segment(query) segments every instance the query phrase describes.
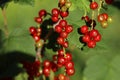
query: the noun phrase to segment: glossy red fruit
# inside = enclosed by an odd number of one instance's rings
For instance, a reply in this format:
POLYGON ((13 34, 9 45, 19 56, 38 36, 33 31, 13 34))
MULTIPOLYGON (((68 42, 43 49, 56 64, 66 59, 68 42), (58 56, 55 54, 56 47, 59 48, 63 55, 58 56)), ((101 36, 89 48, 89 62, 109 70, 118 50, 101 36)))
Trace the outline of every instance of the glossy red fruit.
POLYGON ((47 13, 45 9, 43 9, 39 11, 39 15, 40 17, 45 16, 46 16, 47 13))
POLYGON ((106 0, 105 1, 107 4, 111 4, 115 1, 113 0, 106 0))
POLYGON ((54 29, 57 33, 61 33, 62 31, 62 27, 60 25, 56 25, 54 29))
POLYGON ((65 20, 60 20, 59 24, 62 28, 63 27, 67 26, 67 21, 65 20))
POLYGON ((62 6, 63 5, 66 3, 66 0, 59 0, 59 2, 62 6))
POLYGON ((43 63, 43 66, 49 68, 51 67, 51 62, 49 60, 45 60, 43 63))
POLYGON ((63 49, 59 49, 58 52, 58 57, 65 55, 64 54, 64 53, 63 49))
POLYGON ((34 66, 39 68, 40 64, 40 61, 38 60, 33 63, 34 66))
POLYGON ((66 62, 65 58, 63 57, 58 57, 57 65, 58 64, 64 65, 66 62))
POLYGON ((95 38, 94 36, 94 41, 99 42, 101 39, 101 35, 99 33, 95 38))
POLYGON ((106 20, 103 14, 99 14, 97 18, 99 22, 102 22, 106 20))
POLYGON ((52 19, 53 22, 58 22, 59 19, 58 16, 54 16, 54 14, 51 19, 52 19))
POLYGON ((56 72, 58 69, 58 67, 56 63, 52 62, 51 63, 51 68, 53 72, 56 72))
POLYGON ((54 8, 52 10, 52 15, 57 16, 58 16, 60 11, 58 10, 60 9, 54 8))
POLYGON ((53 57, 52 57, 55 62, 57 59, 57 55, 53 55, 53 57))
POLYGON ((59 80, 65 80, 65 75, 63 74, 59 74, 58 77, 59 80))
POLYGON ((43 69, 43 73, 47 78, 50 74, 50 68, 44 67, 43 69))
POLYGON ((65 48, 68 48, 69 45, 68 41, 66 41, 61 45, 65 48))
POLYGON ((94 38, 95 37, 99 34, 98 30, 94 29, 89 32, 90 38, 94 38))
POLYGON ((96 2, 91 2, 90 4, 90 8, 93 10, 97 9, 98 7, 98 3, 96 2))
POLYGON ((71 61, 72 60, 72 56, 71 53, 67 52, 65 57, 66 61, 71 61))
POLYGON ((61 45, 64 43, 64 38, 62 37, 58 37, 57 39, 57 43, 61 45))
POLYGON ((40 40, 40 36, 36 35, 33 35, 34 40, 37 42, 40 40))
POLYGON ((92 40, 88 42, 87 45, 89 48, 94 48, 96 45, 96 41, 92 40))
POLYGON ((33 26, 32 25, 29 29, 29 30, 32 35, 37 33, 36 28, 33 26))
POLYGON ((69 37, 68 36, 68 33, 64 31, 63 30, 60 34, 60 37, 65 38, 69 37))
POLYGON ((75 69, 73 68, 69 68, 71 69, 66 69, 66 73, 70 76, 74 75, 75 71, 75 69))
POLYGON ((86 34, 87 35, 83 35, 82 40, 82 42, 88 43, 90 40, 90 36, 86 34))
POLYGON ((108 18, 108 14, 106 13, 102 13, 103 16, 106 21, 108 18))
POLYGON ((69 61, 65 63, 65 68, 67 69, 74 68, 74 63, 71 61, 69 61))
POLYGON ((62 12, 61 10, 60 15, 62 17, 67 17, 69 14, 70 13, 66 11, 62 12))
POLYGON ((80 29, 80 33, 84 34, 88 32, 88 26, 87 25, 83 25, 80 29))
POLYGON ((39 23, 39 24, 43 22, 41 21, 43 21, 41 17, 35 17, 34 20, 35 18, 35 22, 39 23))
POLYGON ((67 25, 65 28, 65 32, 69 33, 73 31, 73 29, 72 25, 67 25))

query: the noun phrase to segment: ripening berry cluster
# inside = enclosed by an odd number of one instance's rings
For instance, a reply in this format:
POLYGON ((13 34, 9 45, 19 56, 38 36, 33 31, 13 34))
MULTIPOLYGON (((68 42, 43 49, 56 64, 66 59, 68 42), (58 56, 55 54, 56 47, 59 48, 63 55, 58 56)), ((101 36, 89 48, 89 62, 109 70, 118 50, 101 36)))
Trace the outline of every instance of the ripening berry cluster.
POLYGON ((58 24, 54 26, 56 27, 54 27, 55 33, 56 31, 59 35, 59 37, 57 39, 57 43, 61 45, 65 48, 67 48, 69 44, 68 43, 67 38, 69 34, 70 33, 74 30, 73 29, 72 25, 69 25, 66 20, 62 20, 64 19, 60 20, 58 24))
POLYGON ((40 61, 36 61, 32 63, 33 62, 27 62, 23 61, 22 63, 23 65, 23 69, 24 67, 28 75, 28 80, 34 80, 34 77, 39 77, 41 75, 40 70, 40 61))

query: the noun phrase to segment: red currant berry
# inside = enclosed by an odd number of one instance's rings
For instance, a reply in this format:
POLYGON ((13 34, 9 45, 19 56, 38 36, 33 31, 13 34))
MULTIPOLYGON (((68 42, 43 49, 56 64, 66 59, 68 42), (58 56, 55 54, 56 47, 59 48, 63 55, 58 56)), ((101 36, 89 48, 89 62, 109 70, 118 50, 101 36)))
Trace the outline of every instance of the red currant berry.
POLYGON ((46 16, 46 12, 47 14, 46 10, 43 9, 39 11, 39 16, 42 17, 42 16, 46 16))
POLYGON ((97 18, 99 22, 101 22, 105 21, 105 16, 104 18, 103 14, 99 14, 97 18))
POLYGON ((109 19, 108 18, 108 14, 106 13, 102 13, 102 15, 103 15, 105 20, 109 19))
POLYGON ((63 5, 66 3, 66 0, 59 0, 59 2, 62 6, 63 5))
POLYGON ((35 22, 40 23, 42 23, 42 18, 40 17, 35 17, 35 22))
POLYGON ((64 43, 64 38, 62 37, 58 37, 57 39, 57 43, 61 45, 64 43))
POLYGON ((59 15, 59 9, 55 8, 53 9, 52 10, 52 15, 57 16, 59 15))
POLYGON ((50 68, 48 68, 44 67, 43 69, 43 73, 47 78, 50 74, 50 68))
POLYGON ((54 16, 53 14, 52 19, 53 22, 58 22, 59 19, 58 16, 54 16))
POLYGON ((60 15, 62 17, 67 17, 69 14, 70 13, 66 11, 62 12, 61 10, 60 15))
POLYGON ((58 67, 56 63, 52 62, 51 63, 51 68, 53 72, 56 72, 58 69, 58 67))
POLYGON ((107 4, 111 4, 115 1, 113 0, 106 0, 105 1, 107 4))
POLYGON ((65 78, 64 74, 59 74, 58 77, 59 80, 65 80, 65 78))
POLYGON ((38 60, 34 62, 33 65, 37 67, 41 66, 40 65, 40 61, 38 60))
POLYGON ((89 48, 94 48, 96 46, 96 42, 93 40, 92 40, 88 42, 87 45, 89 48))
POLYGON ((41 33, 42 31, 42 29, 41 28, 37 28, 37 33, 41 33))
POLYGON ((36 28, 32 26, 29 28, 29 30, 32 35, 37 33, 36 28))
POLYGON ((71 69, 66 69, 66 72, 69 76, 74 75, 75 71, 75 69, 73 68, 69 68, 71 69))
POLYGON ((90 8, 93 10, 97 9, 98 7, 98 3, 96 2, 91 2, 90 4, 90 8))
POLYGON ((90 20, 88 16, 84 16, 83 18, 82 16, 82 20, 84 20, 88 22, 90 20))
POLYGON ((99 34, 98 30, 92 29, 94 30, 91 30, 89 34, 90 36, 90 38, 94 38, 95 37, 99 34))
POLYGON ((80 29, 80 31, 83 35, 84 34, 88 32, 88 26, 87 25, 83 25, 80 29))
POLYGON ((57 63, 63 65, 67 62, 66 61, 64 57, 58 57, 58 59, 57 63))
POLYGON ((60 25, 56 25, 55 28, 54 28, 57 33, 63 32, 62 31, 62 29, 60 25))
POLYGON ((60 37, 65 38, 69 37, 68 36, 68 33, 64 31, 60 33, 60 37))
POLYGON ((65 63, 65 68, 67 69, 74 68, 74 63, 71 61, 69 61, 65 63))
POLYGON ((67 51, 65 58, 67 61, 71 61, 72 59, 72 55, 68 52, 67 51))
POLYGON ((82 38, 82 42, 88 43, 90 40, 90 36, 86 34, 86 36, 85 34, 82 38))
POLYGON ((60 57, 64 55, 64 53, 63 49, 59 49, 61 50, 58 50, 58 56, 60 57))
POLYGON ((65 28, 65 32, 69 33, 73 31, 73 29, 72 25, 67 25, 65 28))
POLYGON ((94 40, 97 42, 99 42, 101 39, 101 35, 99 33, 95 38, 94 36, 94 40))
POLYGON ((34 39, 37 43, 40 39, 40 36, 34 35, 33 36, 34 39))
POLYGON ((60 20, 59 24, 62 28, 63 27, 67 26, 67 21, 65 20, 60 20))
POLYGON ((68 41, 66 41, 61 45, 65 48, 68 48, 69 45, 68 41))
POLYGON ((43 66, 46 67, 50 68, 51 64, 52 63, 48 60, 46 60, 43 62, 43 66))

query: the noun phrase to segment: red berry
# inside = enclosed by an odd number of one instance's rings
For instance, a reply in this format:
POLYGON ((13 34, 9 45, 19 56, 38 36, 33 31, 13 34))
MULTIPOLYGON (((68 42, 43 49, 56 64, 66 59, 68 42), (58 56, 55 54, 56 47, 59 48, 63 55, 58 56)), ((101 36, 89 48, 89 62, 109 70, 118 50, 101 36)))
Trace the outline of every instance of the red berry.
POLYGON ((99 34, 98 30, 92 29, 94 30, 91 30, 89 34, 91 38, 95 37, 99 34))
POLYGON ((37 28, 37 33, 41 33, 42 31, 42 29, 41 28, 37 28))
POLYGON ((92 40, 88 42, 87 45, 89 48, 94 48, 96 46, 96 42, 93 40, 92 40))
POLYGON ((63 27, 67 26, 67 21, 65 20, 60 20, 59 24, 62 28, 63 27))
POLYGON ((60 25, 56 25, 55 28, 54 28, 57 33, 63 32, 62 31, 62 29, 60 25))
POLYGON ((90 20, 88 16, 84 16, 83 18, 82 16, 82 20, 89 21, 90 20))
POLYGON ((56 63, 52 62, 51 63, 51 68, 55 73, 58 69, 58 67, 56 63))
POLYGON ((29 28, 29 30, 32 35, 37 33, 36 28, 32 26, 29 28))
POLYGON ((57 43, 62 45, 64 42, 64 38, 62 37, 58 37, 57 39, 57 43))
POLYGON ((40 39, 40 36, 34 35, 33 36, 34 39, 37 43, 40 39))
POLYGON ((106 0, 105 1, 107 4, 111 4, 115 1, 113 0, 106 0))
POLYGON ((109 19, 108 18, 108 14, 106 13, 102 13, 102 15, 103 15, 105 20, 109 19))
POLYGON ((80 31, 83 35, 84 34, 88 32, 88 26, 87 25, 83 25, 80 29, 80 31))
POLYGON ((90 40, 90 36, 86 34, 86 36, 85 34, 82 38, 82 42, 88 43, 90 40))
POLYGON ((40 17, 35 17, 35 22, 40 23, 42 23, 42 18, 40 17))
POLYGON ((46 67, 50 68, 51 64, 52 63, 48 60, 46 60, 43 62, 43 66, 46 67))
POLYGON ((101 39, 101 35, 99 33, 95 38, 94 36, 94 40, 97 42, 99 42, 101 39))
POLYGON ((71 61, 72 59, 72 55, 68 52, 67 51, 65 58, 67 61, 71 61))
POLYGON ((73 29, 72 25, 67 25, 65 28, 65 32, 69 33, 73 31, 73 29))
POLYGON ((58 57, 58 59, 57 63, 63 65, 67 62, 66 61, 64 57, 58 57))
POLYGON ((53 55, 53 57, 52 57, 55 62, 57 59, 57 55, 53 55))
POLYGON ((60 37, 65 38, 69 37, 68 36, 68 33, 64 31, 60 33, 60 37))
POLYGON ((62 12, 62 10, 60 13, 61 17, 67 17, 69 14, 70 13, 66 11, 62 12))
POLYGON ((66 41, 61 45, 65 48, 68 48, 69 45, 68 41, 66 41))
POLYGON ((65 78, 64 74, 59 74, 58 77, 59 80, 65 80, 65 78))
POLYGON ((40 65, 40 61, 38 60, 34 62, 33 65, 37 67, 41 66, 40 65))
POLYGON ((44 67, 43 69, 43 73, 47 78, 50 74, 50 68, 48 68, 44 67))
POLYGON ((91 2, 90 4, 90 8, 93 10, 97 9, 98 7, 98 3, 96 2, 91 2))
POLYGON ((104 18, 103 14, 99 14, 97 18, 99 22, 104 22, 105 20, 105 16, 104 18))
POLYGON ((59 0, 59 2, 62 6, 63 5, 66 3, 66 0, 59 0))
POLYGON ((71 61, 69 61, 65 63, 65 68, 67 69, 74 68, 74 63, 71 61))
POLYGON ((69 76, 74 75, 75 71, 75 69, 73 68, 69 68, 71 69, 66 69, 66 72, 69 76))
POLYGON ((58 22, 59 19, 58 16, 54 16, 53 14, 52 19, 53 22, 58 22))
POLYGON ((63 49, 59 49, 61 50, 58 50, 58 55, 59 57, 64 55, 64 53, 63 49))
POLYGON ((53 9, 52 10, 52 15, 57 16, 59 15, 59 9, 55 8, 53 9))
POLYGON ((47 12, 45 12, 47 11, 43 9, 39 11, 39 15, 40 17, 45 16, 47 12))

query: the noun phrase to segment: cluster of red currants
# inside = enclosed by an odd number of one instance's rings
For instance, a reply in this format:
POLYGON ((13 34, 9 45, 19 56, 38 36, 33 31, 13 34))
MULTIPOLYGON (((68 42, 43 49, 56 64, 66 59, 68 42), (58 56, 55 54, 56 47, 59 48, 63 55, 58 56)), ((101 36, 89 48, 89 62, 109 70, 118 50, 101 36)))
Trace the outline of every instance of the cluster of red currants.
POLYGON ((22 62, 23 66, 23 68, 25 68, 28 75, 28 80, 34 80, 34 77, 39 77, 41 75, 40 68, 40 61, 39 60, 32 63, 30 62, 24 62, 26 61, 22 62))
POLYGON ((69 45, 67 40, 68 34, 72 32, 73 30, 73 29, 72 25, 68 25, 67 21, 62 19, 62 21, 61 19, 57 25, 56 24, 54 28, 55 32, 59 33, 59 37, 57 39, 57 43, 61 45, 65 48, 69 47, 67 46, 69 45))
POLYGON ((101 40, 101 36, 98 30, 96 29, 89 30, 89 27, 87 25, 83 25, 80 29, 79 31, 81 31, 79 32, 83 34, 82 39, 82 43, 83 41, 86 45, 87 44, 88 47, 90 48, 94 48, 96 46, 96 42, 99 42, 101 40))

